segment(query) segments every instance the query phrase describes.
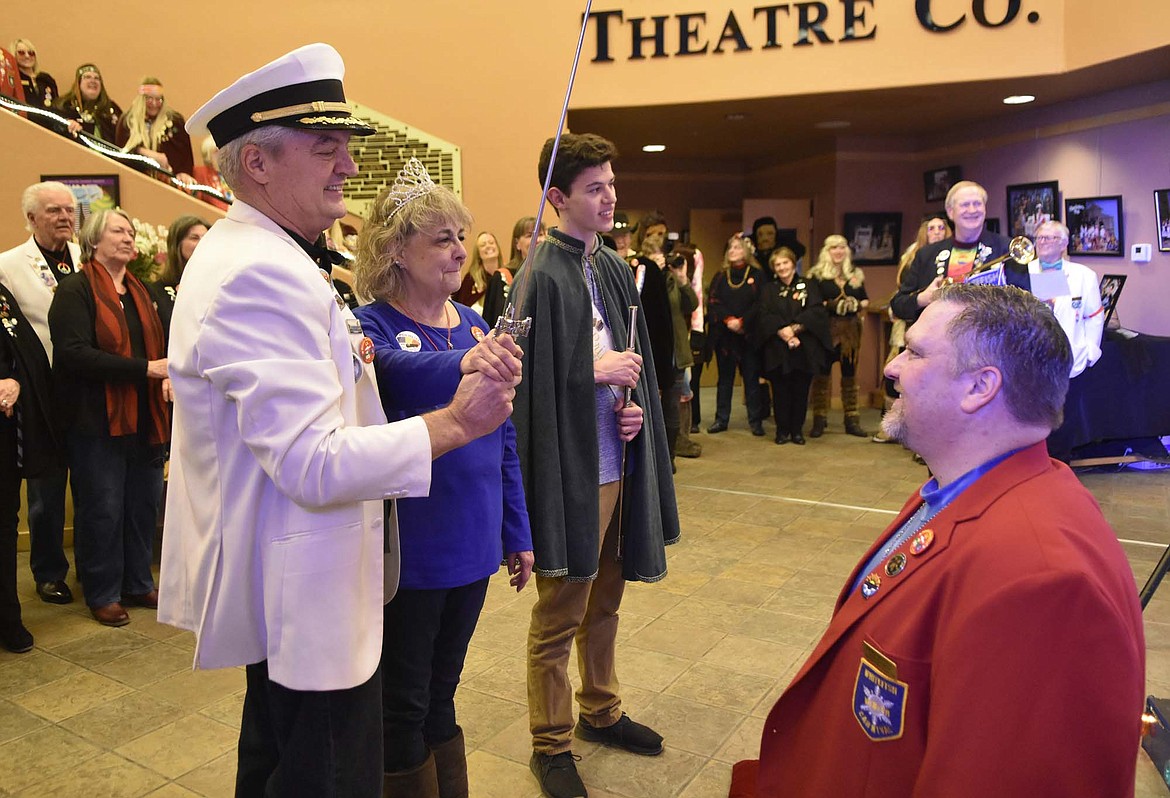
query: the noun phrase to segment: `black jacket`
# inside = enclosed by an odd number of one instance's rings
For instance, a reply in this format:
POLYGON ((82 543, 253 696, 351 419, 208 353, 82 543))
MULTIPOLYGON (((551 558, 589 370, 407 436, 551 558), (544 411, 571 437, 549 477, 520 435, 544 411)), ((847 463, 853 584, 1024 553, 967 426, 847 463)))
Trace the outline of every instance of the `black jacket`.
MULTIPOLYGON (((22 477, 37 477, 63 465, 62 441, 52 410, 53 393, 50 364, 42 344, 11 293, 0 284, 0 319, 5 331, 0 333, 0 379, 14 378, 20 383, 20 394, 17 402, 23 440, 23 460, 22 477)), ((15 413, 11 419, 0 414, 0 426, 15 426, 17 417, 15 413)))
MULTIPOLYGON (((96 328, 96 304, 88 279, 84 273, 80 272, 61 279, 49 310, 48 319, 54 350, 53 374, 64 430, 69 433, 103 436, 110 435, 105 389, 106 382, 129 382, 141 385, 147 385, 147 358, 125 357, 104 351, 98 347, 96 328)), ((151 308, 137 308, 140 318, 149 312, 158 313, 157 301, 151 308)), ((169 320, 169 315, 161 320, 165 336, 169 320)))
MULTIPOLYGON (((918 251, 913 262, 904 270, 897 292, 891 300, 890 306, 895 316, 912 323, 918 319, 923 309, 917 306, 917 295, 925 290, 938 275, 945 274, 946 265, 945 261, 955 244, 953 236, 939 242, 926 246, 918 251), (945 260, 941 263, 937 262, 940 257, 945 260), (941 255, 945 249, 947 255, 941 255)), ((985 262, 1006 254, 1009 249, 1010 240, 1005 236, 984 230, 976 243, 990 250, 981 260, 985 262)), ((1005 271, 1009 283, 1028 290, 1030 286, 1026 268, 1009 260, 1005 271)))

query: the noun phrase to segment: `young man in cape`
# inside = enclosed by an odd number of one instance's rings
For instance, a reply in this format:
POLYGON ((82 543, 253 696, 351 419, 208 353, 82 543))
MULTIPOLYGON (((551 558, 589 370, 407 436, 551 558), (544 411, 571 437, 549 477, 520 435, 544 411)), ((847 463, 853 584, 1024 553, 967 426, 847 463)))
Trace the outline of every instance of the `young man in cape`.
MULTIPOLYGON (((572 756, 573 719, 568 664, 571 643, 576 639, 580 672, 578 737, 647 756, 662 752, 662 737, 622 713, 615 663, 617 615, 626 580, 656 581, 666 575, 665 544, 679 540, 678 515, 653 361, 638 354, 650 352, 648 332, 639 313, 636 351, 627 351, 630 306, 640 305, 631 270, 616 252, 601 245, 601 234, 612 230, 616 195, 611 163, 617 152, 611 143, 597 135, 564 135, 547 197, 559 215, 559 224, 539 246, 529 267, 517 277, 516 302, 533 323, 524 348, 528 374, 517 390, 514 420, 533 539, 538 600, 533 610, 528 645, 528 696, 533 745, 531 768, 546 795, 556 798, 587 795, 572 756), (619 502, 622 462, 626 463, 625 489, 619 502)), ((543 181, 550 164, 553 140, 547 141, 540 157, 539 176, 543 181)))

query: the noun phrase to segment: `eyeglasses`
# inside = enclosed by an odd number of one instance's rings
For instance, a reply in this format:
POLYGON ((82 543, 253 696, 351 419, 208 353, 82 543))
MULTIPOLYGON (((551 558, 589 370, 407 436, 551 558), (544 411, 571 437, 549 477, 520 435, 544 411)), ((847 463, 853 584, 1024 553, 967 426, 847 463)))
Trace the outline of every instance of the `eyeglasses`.
POLYGON ((33 50, 26 50, 16 49, 16 55, 20 55, 35 56, 37 51, 33 50))
POLYGON ((1054 235, 1042 235, 1035 238, 1036 243, 1055 243, 1062 242, 1063 238, 1062 236, 1054 235))

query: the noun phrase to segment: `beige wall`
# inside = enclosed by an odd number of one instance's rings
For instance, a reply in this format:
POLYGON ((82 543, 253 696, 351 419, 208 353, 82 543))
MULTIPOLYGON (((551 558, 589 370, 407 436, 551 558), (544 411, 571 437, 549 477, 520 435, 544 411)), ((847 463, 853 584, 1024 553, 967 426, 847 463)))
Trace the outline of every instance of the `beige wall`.
MULTIPOLYGON (((1070 70, 1167 45, 1170 28, 1170 4, 1164 0, 1110 0, 1106 5, 1096 0, 1065 0, 1066 12, 1065 48, 1066 68, 1070 70)), ((1141 75, 1134 75, 1135 82, 1141 82, 1141 75)))

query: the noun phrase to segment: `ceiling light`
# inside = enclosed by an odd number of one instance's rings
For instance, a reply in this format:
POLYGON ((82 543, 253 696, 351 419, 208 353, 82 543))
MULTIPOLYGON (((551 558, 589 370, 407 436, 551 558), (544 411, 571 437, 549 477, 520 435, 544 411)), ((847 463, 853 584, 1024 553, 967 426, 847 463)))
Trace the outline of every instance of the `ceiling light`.
POLYGON ((729 113, 724 117, 728 121, 741 121, 746 118, 746 114, 740 113, 729 113))
POLYGON ((666 150, 666 146, 662 144, 647 144, 642 147, 643 152, 651 153, 662 152, 666 150))
POLYGON ((1034 95, 1022 94, 1020 95, 1013 95, 1003 98, 1003 104, 1014 105, 1024 104, 1032 102, 1036 99, 1034 95))
POLYGON ((842 120, 833 120, 829 121, 818 122, 814 126, 815 128, 825 130, 831 130, 844 129, 851 126, 851 122, 842 120))

